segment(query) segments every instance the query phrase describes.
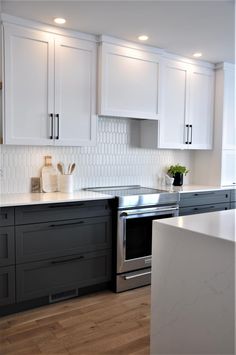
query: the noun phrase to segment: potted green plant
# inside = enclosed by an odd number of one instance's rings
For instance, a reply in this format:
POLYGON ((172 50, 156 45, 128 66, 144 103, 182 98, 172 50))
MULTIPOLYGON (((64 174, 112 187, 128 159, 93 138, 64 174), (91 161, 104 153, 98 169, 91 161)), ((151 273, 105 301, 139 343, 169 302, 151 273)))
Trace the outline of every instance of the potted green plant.
POLYGON ((182 166, 178 164, 176 165, 172 165, 168 168, 167 173, 170 176, 174 178, 173 186, 182 186, 183 184, 183 175, 188 175, 186 174, 190 171, 184 166, 182 166))

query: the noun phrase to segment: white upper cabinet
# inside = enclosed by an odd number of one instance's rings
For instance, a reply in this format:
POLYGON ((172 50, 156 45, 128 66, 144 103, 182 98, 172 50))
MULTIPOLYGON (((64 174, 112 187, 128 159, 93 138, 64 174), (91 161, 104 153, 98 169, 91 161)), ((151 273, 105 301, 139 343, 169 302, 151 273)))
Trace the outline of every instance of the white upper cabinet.
POLYGON ((140 145, 144 147, 153 148, 180 149, 212 149, 213 126, 214 92, 214 73, 213 69, 191 64, 181 61, 166 59, 163 63, 162 100, 160 122, 152 122, 148 123, 144 122, 140 123, 141 128, 140 133, 140 145))
POLYGON ((55 134, 56 144, 66 146, 89 145, 93 143, 95 139, 96 129, 96 103, 95 99, 96 91, 96 44, 87 41, 58 36, 55 41, 55 134))
POLYGON ((48 34, 40 31, 18 27, 13 25, 4 25, 4 39, 5 49, 4 64, 5 68, 4 77, 4 143, 9 144, 44 145, 54 143, 49 139, 51 124, 49 114, 53 112, 53 79, 53 56, 54 46, 52 37, 48 34))
POLYGON ((57 35, 36 29, 27 28, 10 24, 4 24, 4 61, 5 65, 4 78, 4 143, 20 145, 51 145, 80 146, 93 144, 95 140, 96 116, 96 43, 89 41, 57 35))
POLYGON ((224 88, 224 93, 223 91, 224 96, 223 115, 223 149, 236 149, 236 129, 235 106, 235 98, 236 100, 235 93, 235 69, 233 65, 228 65, 224 71, 224 80, 222 84, 224 88))
POLYGON ((196 152, 194 159, 195 159, 193 176, 195 181, 192 182, 199 184, 218 185, 225 186, 236 184, 236 129, 235 106, 235 65, 228 63, 221 63, 216 66, 215 85, 215 114, 214 141, 213 150, 207 152, 196 152))
POLYGON ((186 127, 187 119, 187 107, 186 103, 189 99, 188 90, 189 83, 188 72, 188 68, 185 64, 178 62, 167 60, 163 66, 163 85, 162 89, 163 97, 162 114, 160 122, 159 142, 156 142, 157 146, 164 148, 169 148, 182 149, 187 139, 187 131, 186 127))
POLYGON ((188 127, 189 133, 188 141, 191 146, 190 149, 211 149, 213 141, 213 126, 214 104, 214 71, 202 68, 194 65, 190 67, 190 84, 189 105, 188 109, 189 111, 189 115, 187 120, 189 125, 188 127))
POLYGON ((140 45, 140 49, 129 47, 126 45, 101 42, 99 49, 99 115, 148 119, 158 120, 160 109, 160 73, 161 57, 154 51, 149 51, 140 45))

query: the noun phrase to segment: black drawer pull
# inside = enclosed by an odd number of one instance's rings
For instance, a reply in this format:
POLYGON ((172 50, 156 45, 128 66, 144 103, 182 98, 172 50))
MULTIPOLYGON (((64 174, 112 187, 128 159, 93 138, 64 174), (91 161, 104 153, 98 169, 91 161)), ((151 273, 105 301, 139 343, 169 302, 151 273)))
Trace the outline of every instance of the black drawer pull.
POLYGON ((81 221, 77 222, 72 222, 66 223, 56 224, 52 224, 49 226, 53 228, 55 227, 68 226, 73 225, 77 225, 85 223, 83 222, 85 221, 81 221))
POLYGON ((199 207, 196 207, 193 209, 197 211, 198 210, 210 209, 214 209, 216 207, 214 206, 204 206, 206 207, 200 206, 202 207, 197 208, 199 207))
POLYGON ((195 193, 194 196, 200 196, 213 195, 216 193, 214 192, 208 192, 206 193, 195 193))
POLYGON ((61 208, 76 207, 80 207, 85 205, 84 203, 80 203, 78 204, 70 204, 54 205, 50 205, 47 207, 52 208, 61 208))
POLYGON ((84 259, 84 256, 82 255, 80 256, 71 258, 63 260, 55 260, 50 263, 54 265, 55 264, 67 263, 72 262, 78 260, 84 259))

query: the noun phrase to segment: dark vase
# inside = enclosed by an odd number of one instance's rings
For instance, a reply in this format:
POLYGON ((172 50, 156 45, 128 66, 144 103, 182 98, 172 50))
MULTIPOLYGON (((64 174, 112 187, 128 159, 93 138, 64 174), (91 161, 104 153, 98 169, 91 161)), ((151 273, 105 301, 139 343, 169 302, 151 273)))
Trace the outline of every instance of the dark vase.
POLYGON ((176 186, 182 186, 183 184, 183 174, 181 173, 175 173, 174 178, 174 180, 173 185, 176 186))

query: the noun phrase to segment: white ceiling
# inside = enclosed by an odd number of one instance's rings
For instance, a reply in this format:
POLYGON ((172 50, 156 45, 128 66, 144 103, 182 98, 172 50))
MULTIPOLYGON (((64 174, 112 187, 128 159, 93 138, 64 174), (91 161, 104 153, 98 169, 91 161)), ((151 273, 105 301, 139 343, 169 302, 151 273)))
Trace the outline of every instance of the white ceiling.
POLYGON ((49 24, 53 24, 53 17, 66 17, 67 23, 62 26, 84 32, 109 35, 137 42, 137 35, 146 34, 150 37, 146 44, 166 49, 167 51, 189 57, 198 50, 203 53, 202 59, 215 63, 223 61, 234 63, 235 53, 235 5, 234 0, 212 0, 208 1, 200 0, 144 1, 116 1, 112 0, 106 1, 69 1, 54 1, 40 0, 17 1, 7 0, 2 2, 2 11, 9 14, 39 21, 49 24))

